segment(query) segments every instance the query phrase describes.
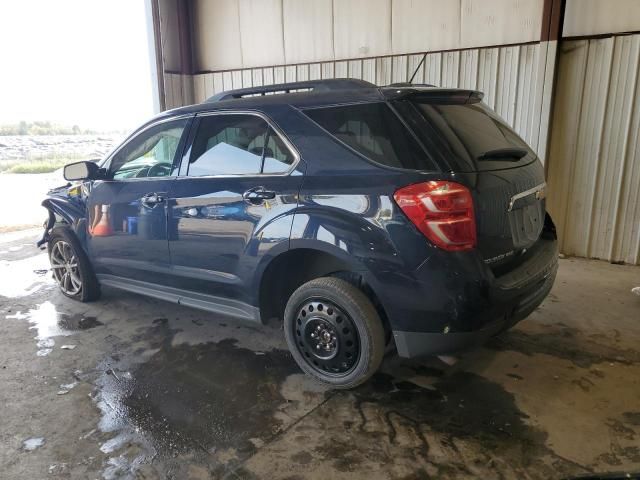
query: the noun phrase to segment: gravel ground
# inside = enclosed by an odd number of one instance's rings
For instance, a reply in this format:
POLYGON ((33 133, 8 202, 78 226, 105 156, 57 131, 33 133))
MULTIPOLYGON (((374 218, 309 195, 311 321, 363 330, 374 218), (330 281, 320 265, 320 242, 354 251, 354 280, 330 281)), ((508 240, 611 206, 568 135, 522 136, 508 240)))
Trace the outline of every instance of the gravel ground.
POLYGON ((0 161, 32 159, 44 157, 68 158, 100 158, 125 136, 121 134, 109 134, 107 135, 66 135, 0 136, 0 161))

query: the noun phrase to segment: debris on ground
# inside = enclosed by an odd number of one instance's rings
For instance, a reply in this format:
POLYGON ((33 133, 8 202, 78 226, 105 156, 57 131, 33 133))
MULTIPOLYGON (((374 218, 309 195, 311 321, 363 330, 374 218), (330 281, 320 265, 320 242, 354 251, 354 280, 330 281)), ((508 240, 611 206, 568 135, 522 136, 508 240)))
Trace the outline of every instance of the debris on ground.
POLYGON ((41 437, 33 437, 23 441, 23 450, 28 451, 32 451, 43 446, 45 442, 45 439, 41 437))
POLYGON ((57 393, 57 395, 62 395, 66 394, 78 384, 77 380, 74 382, 68 384, 64 384, 60 385, 60 389, 57 393))
POLYGON ((60 348, 64 350, 72 350, 76 348, 76 345, 62 345, 60 348))

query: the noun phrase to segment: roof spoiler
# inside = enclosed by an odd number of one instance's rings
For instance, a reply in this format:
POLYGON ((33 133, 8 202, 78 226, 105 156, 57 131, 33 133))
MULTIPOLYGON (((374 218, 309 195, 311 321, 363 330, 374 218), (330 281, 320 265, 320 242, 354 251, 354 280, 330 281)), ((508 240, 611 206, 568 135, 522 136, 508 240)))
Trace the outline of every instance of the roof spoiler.
POLYGON ((393 83, 386 86, 387 87, 424 87, 437 88, 437 86, 432 84, 419 84, 407 82, 400 82, 396 83, 393 83))
POLYGON ((263 96, 268 94, 291 93, 306 91, 325 91, 350 90, 364 88, 377 88, 374 84, 358 79, 341 78, 335 79, 316 80, 260 86, 226 91, 217 94, 207 99, 204 103, 212 103, 227 100, 256 96, 263 96))
POLYGON ((475 90, 451 88, 436 88, 416 85, 406 86, 391 85, 381 89, 386 98, 395 100, 410 98, 417 101, 422 101, 433 104, 469 104, 478 103, 483 100, 484 95, 482 92, 475 90))

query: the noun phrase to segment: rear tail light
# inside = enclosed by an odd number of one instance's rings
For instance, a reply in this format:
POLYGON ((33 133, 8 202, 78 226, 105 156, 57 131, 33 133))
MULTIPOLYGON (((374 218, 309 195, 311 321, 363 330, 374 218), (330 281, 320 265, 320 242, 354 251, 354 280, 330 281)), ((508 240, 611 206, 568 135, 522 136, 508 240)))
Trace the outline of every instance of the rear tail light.
POLYGON ((464 186, 455 182, 443 181, 431 181, 403 187, 395 192, 394 198, 398 205, 412 222, 433 244, 445 250, 452 251, 470 250, 475 248, 477 240, 473 201, 470 191, 464 186))

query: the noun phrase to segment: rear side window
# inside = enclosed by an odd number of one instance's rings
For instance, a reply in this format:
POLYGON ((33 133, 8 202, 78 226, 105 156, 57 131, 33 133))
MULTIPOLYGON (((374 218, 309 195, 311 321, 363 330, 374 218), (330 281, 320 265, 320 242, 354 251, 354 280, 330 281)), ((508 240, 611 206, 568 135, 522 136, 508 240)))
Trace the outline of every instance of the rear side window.
POLYGON ((284 142, 272 128, 269 128, 264 150, 263 173, 267 174, 282 173, 286 172, 293 165, 295 158, 284 142))
POLYGON ((287 172, 293 163, 295 158, 284 142, 270 126, 259 116, 242 114, 223 114, 201 117, 190 157, 187 172, 187 176, 245 175, 270 174, 287 172))
POLYGON ((422 170, 434 170, 434 165, 411 134, 386 103, 369 103, 363 104, 312 109, 303 112, 336 138, 366 157, 375 162, 387 166, 399 168, 422 170))
POLYGON ((252 115, 216 115, 206 116, 201 118, 192 148, 187 172, 187 176, 244 175, 259 174, 261 170, 262 158, 268 127, 267 123, 262 118, 252 115))

